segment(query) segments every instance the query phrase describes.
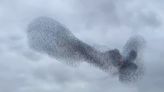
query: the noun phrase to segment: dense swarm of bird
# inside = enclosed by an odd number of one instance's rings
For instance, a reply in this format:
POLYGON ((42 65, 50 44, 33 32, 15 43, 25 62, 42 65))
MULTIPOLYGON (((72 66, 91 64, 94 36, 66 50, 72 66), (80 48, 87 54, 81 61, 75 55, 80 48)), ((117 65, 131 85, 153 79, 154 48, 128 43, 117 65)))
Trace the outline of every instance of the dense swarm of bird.
POLYGON ((35 19, 28 25, 27 34, 29 44, 31 48, 41 53, 45 53, 52 57, 53 57, 60 61, 64 61, 68 63, 73 63, 86 62, 91 64, 107 72, 110 71, 110 67, 115 67, 118 71, 118 76, 120 81, 123 82, 130 82, 138 80, 139 78, 143 73, 143 68, 139 61, 141 61, 141 56, 144 46, 145 42, 143 38, 140 36, 135 36, 130 38, 125 45, 122 52, 121 53, 118 49, 110 50, 103 52, 99 51, 93 47, 83 42, 75 37, 67 28, 57 21, 51 18, 47 17, 40 17, 36 19, 35 19))

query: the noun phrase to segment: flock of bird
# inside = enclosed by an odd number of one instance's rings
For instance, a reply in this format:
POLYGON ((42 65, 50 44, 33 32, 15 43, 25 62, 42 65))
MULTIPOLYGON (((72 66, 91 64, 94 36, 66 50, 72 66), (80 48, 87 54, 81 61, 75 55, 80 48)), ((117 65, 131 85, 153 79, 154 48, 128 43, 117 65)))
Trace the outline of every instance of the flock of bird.
POLYGON ((141 36, 134 36, 130 38, 129 39, 125 44, 122 51, 115 49, 102 52, 89 45, 75 37, 68 28, 64 26, 60 23, 52 18, 46 17, 40 17, 35 19, 28 25, 27 34, 29 45, 31 48, 38 52, 47 54, 52 57, 58 60, 59 61, 64 61, 68 63, 86 62, 93 65, 98 68, 104 70, 106 71, 104 72, 109 72, 111 68, 111 67, 115 67, 117 69, 118 73, 118 77, 121 82, 131 82, 136 81, 142 76, 144 71, 143 67, 142 62, 140 64, 140 62, 142 58, 142 53, 144 48, 145 42, 144 38, 141 36))

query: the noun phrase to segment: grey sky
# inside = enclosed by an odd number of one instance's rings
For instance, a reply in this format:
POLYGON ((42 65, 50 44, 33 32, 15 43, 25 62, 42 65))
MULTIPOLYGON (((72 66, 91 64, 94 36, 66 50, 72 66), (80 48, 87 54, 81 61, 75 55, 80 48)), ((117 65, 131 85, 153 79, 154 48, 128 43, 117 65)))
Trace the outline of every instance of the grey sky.
POLYGON ((164 8, 162 0, 116 0, 48 0, 0 0, 0 69, 0 92, 37 92, 35 91, 44 92, 112 92, 163 92, 164 88, 164 70, 164 51, 163 47, 164 33, 163 23, 164 19, 163 14, 164 14, 163 10, 164 8), (133 35, 139 34, 143 36, 146 40, 147 46, 145 50, 144 57, 145 68, 146 72, 144 77, 139 83, 132 85, 127 85, 120 83, 116 77, 106 73, 94 67, 84 63, 81 64, 77 67, 73 67, 57 61, 55 59, 48 56, 44 54, 40 54, 29 49, 27 42, 26 33, 26 29, 29 22, 33 19, 40 16, 48 16, 53 18, 59 21, 63 24, 67 26, 74 35, 85 42, 97 48, 104 49, 111 48, 117 48, 121 49, 129 37, 133 35))

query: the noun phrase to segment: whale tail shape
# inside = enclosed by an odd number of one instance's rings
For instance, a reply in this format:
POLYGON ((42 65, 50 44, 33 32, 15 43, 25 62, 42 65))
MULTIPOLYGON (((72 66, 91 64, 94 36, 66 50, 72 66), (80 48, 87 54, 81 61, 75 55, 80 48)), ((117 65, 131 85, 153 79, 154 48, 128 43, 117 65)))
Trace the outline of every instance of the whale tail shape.
POLYGON ((79 63, 80 61, 84 61, 93 65, 97 66, 102 69, 105 70, 109 70, 110 67, 113 66, 117 67, 119 71, 120 77, 119 75, 120 80, 125 80, 127 76, 130 77, 128 76, 132 77, 128 74, 126 74, 127 71, 132 70, 132 73, 133 71, 138 69, 138 65, 133 62, 134 61, 138 58, 138 54, 140 50, 141 45, 141 41, 135 38, 130 39, 125 46, 123 55, 120 54, 119 50, 115 49, 116 50, 110 50, 106 52, 101 52, 97 50, 89 45, 83 42, 77 38, 63 25, 57 21, 51 18, 47 17, 40 17, 38 18, 33 20, 29 25, 27 31, 27 35, 29 44, 31 48, 41 53, 45 53, 52 57, 53 57, 60 61, 65 61, 68 63, 79 63), (126 59, 123 59, 124 62, 121 61, 123 57, 126 59), (127 64, 127 61, 131 61, 129 62, 127 64))

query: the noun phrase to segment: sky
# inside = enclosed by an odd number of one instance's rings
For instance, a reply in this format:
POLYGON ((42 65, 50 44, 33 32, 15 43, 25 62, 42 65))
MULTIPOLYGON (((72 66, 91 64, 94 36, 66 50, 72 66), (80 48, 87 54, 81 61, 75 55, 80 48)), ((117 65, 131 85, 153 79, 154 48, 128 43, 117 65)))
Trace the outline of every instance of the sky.
POLYGON ((163 25, 164 19, 163 5, 164 1, 162 0, 94 0, 0 0, 0 92, 69 92, 136 92, 163 92, 164 88, 164 61, 164 51, 163 47, 164 43, 164 29, 163 25), (134 35, 140 35, 144 37, 146 41, 146 47, 143 54, 143 61, 145 68, 145 74, 142 79, 138 82, 134 84, 124 84, 118 81, 117 77, 102 71, 97 68, 90 65, 86 63, 82 63, 79 65, 72 66, 56 60, 52 58, 45 54, 41 54, 36 52, 29 48, 27 41, 27 35, 26 33, 28 24, 34 19, 41 16, 46 16, 51 17, 65 25, 76 37, 92 46, 96 48, 105 50, 110 49, 117 48, 121 50, 128 38, 134 35))

